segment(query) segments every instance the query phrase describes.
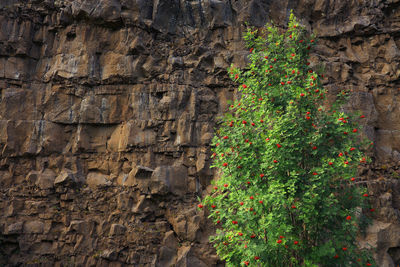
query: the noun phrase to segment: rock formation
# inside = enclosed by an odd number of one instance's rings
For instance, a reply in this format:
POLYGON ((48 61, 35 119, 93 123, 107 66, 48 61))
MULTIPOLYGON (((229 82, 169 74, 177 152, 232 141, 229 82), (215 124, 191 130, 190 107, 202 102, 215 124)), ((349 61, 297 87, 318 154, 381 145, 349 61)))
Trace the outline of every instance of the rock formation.
POLYGON ((231 63, 242 68, 247 61, 248 50, 243 46, 242 33, 245 29, 245 22, 260 27, 270 20, 285 26, 291 8, 308 30, 316 32, 321 40, 312 54, 311 66, 325 65, 325 85, 332 96, 342 89, 352 89, 352 97, 347 110, 361 110, 365 115, 364 132, 375 144, 373 165, 360 168, 360 175, 370 188, 375 210, 375 221, 363 242, 377 247, 380 266, 397 266, 400 262, 399 186, 400 134, 400 49, 400 0, 388 0, 125 0, 1 0, 0 8, 0 265, 85 266, 222 266, 207 238, 214 230, 203 213, 196 210, 197 197, 205 193, 215 172, 210 167, 210 142, 220 115, 227 110, 228 101, 235 97, 235 85, 228 79, 226 69, 231 63))

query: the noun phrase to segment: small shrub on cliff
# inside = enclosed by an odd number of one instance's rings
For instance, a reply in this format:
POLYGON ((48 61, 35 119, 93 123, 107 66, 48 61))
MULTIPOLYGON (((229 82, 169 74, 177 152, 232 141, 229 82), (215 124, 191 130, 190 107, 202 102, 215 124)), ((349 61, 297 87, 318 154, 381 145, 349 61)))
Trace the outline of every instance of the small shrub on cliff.
POLYGON ((315 36, 308 36, 304 28, 299 25, 292 13, 287 30, 282 32, 276 27, 267 24, 266 32, 249 29, 245 35, 245 40, 250 52, 250 62, 245 70, 229 68, 231 78, 239 84, 240 98, 232 104, 213 140, 213 167, 220 168, 221 176, 215 183, 214 191, 199 204, 199 208, 207 207, 213 220, 218 225, 216 235, 210 238, 215 244, 218 255, 230 266, 375 266, 374 262, 368 252, 357 248, 356 237, 366 220, 365 216, 361 211, 366 208, 368 195, 365 189, 357 186, 356 174, 358 163, 368 161, 362 152, 367 142, 360 137, 357 122, 365 116, 342 113, 340 107, 346 98, 346 92, 340 93, 336 102, 328 106, 325 102, 326 90, 322 87, 320 79, 321 74, 310 68, 308 61, 309 51, 315 43, 315 36))

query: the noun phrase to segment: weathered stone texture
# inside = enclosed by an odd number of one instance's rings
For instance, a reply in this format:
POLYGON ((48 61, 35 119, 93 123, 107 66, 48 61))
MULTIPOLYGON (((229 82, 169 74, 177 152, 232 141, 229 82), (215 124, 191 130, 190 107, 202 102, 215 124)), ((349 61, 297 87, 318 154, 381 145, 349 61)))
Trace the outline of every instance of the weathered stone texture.
MULTIPOLYGON (((317 31, 320 41, 311 55, 311 67, 323 63, 326 70, 324 84, 332 97, 341 89, 352 89, 351 101, 345 108, 349 110, 360 110, 367 116, 363 123, 363 131, 375 144, 372 156, 378 165, 386 161, 395 173, 400 157, 400 69, 400 1, 366 0, 357 1, 327 0, 156 0, 152 1, 102 0, 1 0, 0 8, 0 264, 34 264, 90 266, 214 266, 220 264, 206 239, 213 229, 206 225, 204 215, 195 211, 196 196, 203 194, 214 175, 209 152, 217 117, 227 110, 229 101, 236 96, 233 83, 227 77, 227 68, 231 63, 242 68, 248 60, 242 37, 246 22, 259 27, 271 20, 284 26, 291 8, 307 29, 317 31)), ((392 172, 384 171, 382 177, 391 178, 374 194, 377 207, 376 223, 368 238, 378 237, 376 244, 382 267, 400 264, 398 237, 398 188, 392 172), (393 239, 380 240, 385 232, 395 235, 393 239)), ((367 171, 363 176, 379 179, 367 171)))

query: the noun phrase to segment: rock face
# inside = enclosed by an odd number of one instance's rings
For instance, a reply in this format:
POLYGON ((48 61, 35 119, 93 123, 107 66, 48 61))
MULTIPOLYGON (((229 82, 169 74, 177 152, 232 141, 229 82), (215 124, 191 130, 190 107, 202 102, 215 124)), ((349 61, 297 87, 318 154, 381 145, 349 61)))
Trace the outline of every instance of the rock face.
POLYGON ((206 237, 213 231, 203 215, 194 210, 198 195, 203 194, 215 173, 210 167, 210 143, 218 117, 227 110, 228 102, 235 97, 234 84, 228 79, 226 69, 231 63, 242 68, 248 60, 242 37, 246 22, 259 27, 271 20, 284 26, 291 8, 309 30, 315 30, 320 38, 318 46, 312 52, 311 67, 323 63, 326 70, 324 84, 332 96, 342 89, 352 89, 352 96, 347 110, 361 110, 365 116, 363 132, 376 144, 372 153, 377 165, 368 171, 361 171, 363 177, 372 179, 371 189, 375 190, 376 220, 367 237, 378 249, 377 258, 383 267, 400 264, 399 240, 397 166, 400 159, 400 67, 400 1, 285 0, 157 0, 151 1, 95 0, 2 0, 0 7, 0 265, 26 264, 96 266, 216 266, 220 263, 206 237), (383 171, 378 167, 385 163, 388 167, 383 171))

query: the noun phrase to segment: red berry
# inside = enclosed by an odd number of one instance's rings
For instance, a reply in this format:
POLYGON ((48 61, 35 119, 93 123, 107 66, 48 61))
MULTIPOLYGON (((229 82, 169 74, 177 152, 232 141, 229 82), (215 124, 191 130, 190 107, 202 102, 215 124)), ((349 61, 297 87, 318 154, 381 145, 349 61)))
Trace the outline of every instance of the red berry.
POLYGON ((300 96, 303 97, 304 95, 304 93, 301 93, 300 96))
POLYGON ((374 212, 375 210, 376 209, 372 208, 371 207, 370 212, 374 212))
POLYGON ((213 209, 217 207, 214 205, 211 206, 213 209))
POLYGON ((223 163, 224 168, 225 167, 228 166, 228 163, 223 163))
POLYGON ((278 148, 281 148, 281 145, 280 144, 276 144, 278 148))
POLYGON ((346 220, 351 220, 351 216, 348 216, 347 215, 346 220))
POLYGON ((273 160, 274 164, 275 163, 279 162, 277 160, 273 160))
POLYGON ((219 188, 216 186, 214 186, 214 190, 217 190, 219 188))
POLYGON ((255 198, 253 196, 249 196, 251 197, 249 198, 253 200, 255 198))
POLYGON ((282 80, 281 85, 285 85, 285 81, 284 83, 282 80))
POLYGON ((277 240, 278 245, 279 244, 282 243, 282 240, 277 240))
POLYGON ((203 208, 203 205, 202 204, 198 204, 199 209, 200 208, 203 208))
POLYGON ((337 156, 342 157, 343 155, 343 153, 339 153, 339 155, 337 156))
POLYGON ((315 146, 314 145, 312 149, 315 150, 318 148, 315 146))
POLYGON ((264 174, 260 174, 260 176, 262 179, 265 175, 264 174))
POLYGON ((220 222, 220 220, 217 220, 217 224, 221 223, 220 222))
POLYGON ((242 122, 243 124, 247 124, 247 121, 243 120, 242 122))
POLYGON ((351 181, 355 181, 355 178, 353 177, 352 176, 351 181))
POLYGON ((318 173, 317 172, 313 172, 313 175, 318 175, 318 173))
POLYGON ((258 202, 261 204, 263 204, 263 201, 261 200, 258 202))
POLYGON ((268 138, 264 139, 268 142, 270 139, 268 138))
POLYGON ((244 261, 244 263, 247 267, 249 264, 249 262, 248 261, 244 261))
POLYGON ((365 197, 367 197, 370 196, 366 193, 362 195, 365 197))
POLYGON ((249 237, 254 238, 256 237, 256 236, 254 234, 249 237))
POLYGON ((243 233, 239 232, 238 234, 239 236, 243 236, 243 233))
POLYGON ((334 164, 331 162, 327 163, 332 166, 334 164))
POLYGON ((346 161, 343 163, 347 165, 347 164, 350 162, 346 161))
POLYGON ((356 149, 353 147, 349 149, 351 150, 349 151, 354 151, 356 149))
POLYGON ((228 187, 228 184, 224 184, 224 187, 228 187))
POLYGON ((298 241, 294 241, 294 244, 297 245, 298 243, 298 241))
POLYGON ((310 117, 308 116, 305 117, 307 118, 305 119, 310 120, 310 117))
POLYGON ((239 79, 237 78, 239 77, 237 73, 235 76, 235 79, 239 79))
POLYGON ((279 236, 280 239, 283 239, 285 237, 283 236, 279 236))
POLYGON ((296 206, 294 205, 291 206, 292 209, 296 209, 296 206))
POLYGON ((361 115, 360 118, 365 118, 365 116, 363 115, 361 115))
POLYGON ((250 48, 249 52, 252 53, 252 52, 254 49, 255 48, 250 48))
POLYGON ((228 139, 228 136, 224 136, 223 139, 228 139))
POLYGON ((234 224, 238 224, 238 222, 234 220, 231 222, 234 224))
POLYGON ((260 257, 256 256, 253 258, 256 260, 260 259, 260 257))
POLYGON ((255 123, 251 123, 252 126, 255 126, 255 123))
POLYGON ((343 247, 342 250, 345 251, 348 249, 345 247, 343 247))
POLYGON ((357 129, 353 129, 353 133, 356 133, 358 130, 357 129))
POLYGON ((336 255, 333 257, 337 259, 338 258, 340 257, 336 254, 336 255))
POLYGON ((247 88, 247 85, 245 84, 242 85, 243 88, 247 88))

